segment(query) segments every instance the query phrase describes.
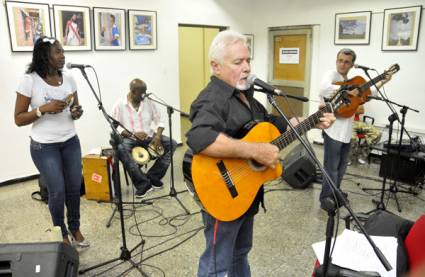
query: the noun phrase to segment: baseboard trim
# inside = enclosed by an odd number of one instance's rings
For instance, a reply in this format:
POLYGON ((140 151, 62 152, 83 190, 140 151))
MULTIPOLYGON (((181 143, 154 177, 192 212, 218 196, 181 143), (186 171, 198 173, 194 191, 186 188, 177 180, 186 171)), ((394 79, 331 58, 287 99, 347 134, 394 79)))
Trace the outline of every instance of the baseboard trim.
POLYGON ((39 174, 29 175, 31 176, 22 177, 5 181, 0 183, 0 187, 3 186, 14 184, 31 180, 39 178, 39 174))
MULTIPOLYGON (((0 187, 3 186, 14 184, 31 180, 39 178, 39 174, 35 174, 33 175, 29 175, 29 176, 12 179, 2 182, 0 182, 0 187)), ((183 146, 183 143, 181 142, 176 145, 179 147, 183 146)))

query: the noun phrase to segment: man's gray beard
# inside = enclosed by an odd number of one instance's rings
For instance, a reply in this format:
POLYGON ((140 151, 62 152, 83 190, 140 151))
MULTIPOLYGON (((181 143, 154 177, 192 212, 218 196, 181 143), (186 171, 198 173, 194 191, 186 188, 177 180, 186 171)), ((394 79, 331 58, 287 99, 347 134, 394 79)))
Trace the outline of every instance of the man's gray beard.
POLYGON ((245 90, 247 90, 251 87, 250 86, 247 82, 244 84, 240 84, 239 81, 236 85, 236 88, 239 90, 243 90, 241 91, 245 90))

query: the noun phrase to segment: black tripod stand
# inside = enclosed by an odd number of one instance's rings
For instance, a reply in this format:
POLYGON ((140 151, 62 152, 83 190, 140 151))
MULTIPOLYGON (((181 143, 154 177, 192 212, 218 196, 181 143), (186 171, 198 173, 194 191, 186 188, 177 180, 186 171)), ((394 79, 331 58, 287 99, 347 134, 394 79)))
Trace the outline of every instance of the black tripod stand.
POLYGON ((120 122, 115 121, 112 117, 107 114, 100 99, 96 93, 90 82, 84 69, 85 68, 80 68, 82 74, 86 80, 98 103, 98 107, 102 112, 105 118, 109 124, 113 132, 111 139, 111 144, 114 150, 113 163, 113 182, 117 200, 116 204, 120 217, 121 232, 122 242, 121 251, 119 257, 110 260, 90 267, 85 269, 79 270, 79 274, 81 274, 114 262, 120 260, 126 261, 130 263, 132 267, 138 270, 142 276, 148 276, 139 266, 138 264, 131 259, 131 253, 139 247, 144 245, 145 241, 143 239, 132 249, 128 251, 126 240, 126 236, 124 218, 123 214, 121 186, 119 170, 118 144, 122 143, 122 138, 116 128, 120 122))
MULTIPOLYGON (((401 148, 402 140, 405 128, 404 129, 406 113, 409 107, 403 106, 391 101, 387 99, 375 98, 401 107, 400 113, 402 114, 401 126, 401 130, 399 139, 397 147, 397 152, 391 149, 392 134, 393 130, 393 125, 394 121, 399 120, 398 114, 396 112, 392 114, 388 117, 389 123, 389 134, 388 139, 387 146, 385 150, 386 154, 385 159, 381 160, 381 172, 383 172, 383 181, 382 188, 378 189, 364 188, 363 191, 374 190, 380 190, 381 194, 380 201, 372 200, 377 206, 375 210, 370 211, 369 213, 373 212, 377 210, 386 210, 384 202, 384 198, 385 192, 388 192, 388 201, 391 197, 394 198, 399 212, 402 212, 397 193, 409 193, 413 194, 414 192, 408 190, 404 190, 400 189, 397 185, 397 177, 395 173, 396 168, 397 164, 401 161, 401 148), (393 182, 388 189, 385 188, 388 175, 393 178, 393 182), (382 171, 385 167, 385 163, 387 165, 387 169, 382 171)), ((412 109, 414 111, 418 111, 413 109, 412 109)))
MULTIPOLYGON (((140 202, 143 204, 151 204, 151 202, 149 201, 166 197, 171 197, 175 199, 177 201, 184 211, 186 215, 190 214, 189 210, 185 207, 181 201, 177 196, 180 193, 187 192, 185 191, 176 191, 174 183, 174 170, 173 155, 171 155, 170 172, 170 191, 168 195, 166 195, 145 199, 140 202)), ((152 101, 157 103, 167 108, 168 121, 169 129, 169 139, 170 147, 172 148, 173 143, 172 132, 172 121, 171 117, 174 112, 175 111, 188 116, 188 114, 182 111, 164 103, 160 101, 153 99, 149 96, 151 94, 147 94, 147 98, 148 98, 152 101)), ((173 149, 169 150, 173 152, 173 149)))
MULTIPOLYGON (((376 201, 374 198, 372 202, 377 205, 375 209, 371 211, 367 212, 367 214, 372 213, 378 210, 386 210, 386 208, 384 202, 384 198, 385 192, 389 190, 384 187, 386 187, 387 175, 384 175, 384 176, 381 189, 368 188, 364 188, 361 190, 366 191, 381 191, 380 201, 376 201)), ((396 119, 398 116, 395 112, 388 117, 389 123, 390 121, 389 128, 388 145, 392 144, 391 143, 392 134, 393 130, 393 124, 396 119)), ((395 195, 395 199, 398 206, 399 208, 399 204, 398 200, 397 195, 395 195)))

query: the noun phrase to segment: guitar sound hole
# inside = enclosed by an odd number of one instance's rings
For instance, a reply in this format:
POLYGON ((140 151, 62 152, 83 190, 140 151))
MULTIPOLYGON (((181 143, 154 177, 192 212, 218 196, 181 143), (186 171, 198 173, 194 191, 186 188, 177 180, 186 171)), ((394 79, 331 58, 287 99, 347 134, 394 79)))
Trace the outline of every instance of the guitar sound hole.
POLYGON ((252 170, 257 171, 262 171, 266 169, 266 166, 262 165, 264 164, 261 164, 254 160, 249 160, 248 163, 252 169, 252 170))

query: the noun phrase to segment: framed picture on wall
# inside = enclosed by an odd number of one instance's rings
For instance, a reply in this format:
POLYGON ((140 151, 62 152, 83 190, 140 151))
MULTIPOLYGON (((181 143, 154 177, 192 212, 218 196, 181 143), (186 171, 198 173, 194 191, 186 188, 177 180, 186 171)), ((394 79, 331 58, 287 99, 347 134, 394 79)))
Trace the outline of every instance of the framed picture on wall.
POLYGON ((53 9, 55 28, 55 36, 62 44, 65 51, 83 51, 92 49, 91 34, 91 27, 90 12, 89 7, 79 6, 57 5, 53 5, 53 9))
POLYGON ((157 28, 156 11, 132 10, 128 10, 129 42, 129 49, 134 50, 155 50, 157 47, 157 28))
POLYGON ((126 41, 125 16, 126 14, 124 9, 117 9, 107 8, 93 7, 94 31, 94 40, 95 50, 126 50, 126 41))
POLYGON ((370 40, 371 11, 364 11, 362 12, 340 13, 335 14, 335 20, 334 43, 335 45, 352 44, 363 44, 368 45, 370 42, 370 40))
POLYGON ((250 52, 250 56, 251 60, 253 60, 254 54, 254 35, 252 34, 243 34, 246 36, 248 45, 250 52))
POLYGON ((51 31, 49 8, 48 4, 33 3, 25 2, 5 1, 8 24, 11 48, 12 52, 32 52, 35 41, 40 37, 45 36, 52 36, 51 31))
POLYGON ((384 10, 383 34, 382 41, 382 50, 393 50, 398 51, 413 50, 417 50, 419 33, 419 29, 421 18, 422 6, 414 6, 410 7, 398 8, 384 10))

